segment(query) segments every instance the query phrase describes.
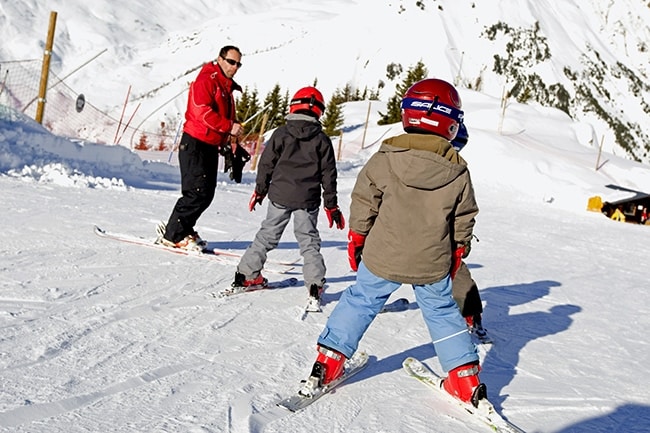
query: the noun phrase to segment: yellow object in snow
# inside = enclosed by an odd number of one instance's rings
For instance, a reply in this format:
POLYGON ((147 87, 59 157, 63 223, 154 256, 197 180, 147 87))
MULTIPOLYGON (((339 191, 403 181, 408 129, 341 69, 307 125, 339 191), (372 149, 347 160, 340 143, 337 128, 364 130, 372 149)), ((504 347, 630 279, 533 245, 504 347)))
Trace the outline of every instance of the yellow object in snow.
POLYGON ((587 209, 589 211, 597 212, 601 212, 602 211, 603 203, 602 198, 599 196, 594 196, 590 198, 589 197, 587 209))
POLYGON ((612 220, 625 222, 625 216, 621 211, 621 210, 617 208, 614 212, 610 218, 612 219, 612 220))

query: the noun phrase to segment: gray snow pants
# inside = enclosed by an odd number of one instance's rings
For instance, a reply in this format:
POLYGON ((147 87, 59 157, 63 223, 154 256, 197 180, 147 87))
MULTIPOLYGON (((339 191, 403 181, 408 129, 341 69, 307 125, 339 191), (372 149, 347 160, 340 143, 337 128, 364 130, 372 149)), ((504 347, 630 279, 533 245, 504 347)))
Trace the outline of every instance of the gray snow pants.
POLYGON ((277 247, 284 231, 293 214, 293 220, 294 234, 300 248, 300 253, 304 260, 303 269, 304 284, 308 289, 312 283, 322 287, 325 282, 326 269, 323 257, 320 252, 321 240, 317 226, 319 208, 309 209, 292 209, 269 201, 266 217, 257 233, 253 242, 246 250, 239 263, 237 271, 245 275, 247 279, 253 279, 259 276, 267 259, 267 253, 277 247))

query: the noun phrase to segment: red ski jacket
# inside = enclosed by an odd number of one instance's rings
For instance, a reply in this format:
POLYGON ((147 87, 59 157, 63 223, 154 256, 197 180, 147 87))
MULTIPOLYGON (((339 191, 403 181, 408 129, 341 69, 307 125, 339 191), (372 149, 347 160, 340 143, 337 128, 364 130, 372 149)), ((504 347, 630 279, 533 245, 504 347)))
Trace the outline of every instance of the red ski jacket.
POLYGON ((226 142, 233 124, 236 120, 235 104, 233 94, 235 90, 242 91, 241 87, 233 80, 226 77, 217 63, 209 62, 203 66, 194 82, 190 85, 187 108, 185 116, 184 132, 195 138, 208 144, 220 146, 226 142))

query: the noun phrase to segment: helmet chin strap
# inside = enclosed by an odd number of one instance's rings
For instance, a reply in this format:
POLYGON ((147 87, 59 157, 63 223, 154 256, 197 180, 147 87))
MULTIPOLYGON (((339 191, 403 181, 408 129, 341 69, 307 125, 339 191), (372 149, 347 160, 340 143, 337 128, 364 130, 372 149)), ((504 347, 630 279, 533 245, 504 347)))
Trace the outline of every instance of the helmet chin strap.
POLYGON ((438 96, 436 95, 433 100, 428 110, 427 111, 427 116, 430 116, 434 109, 438 104, 438 100, 439 100, 438 96))
POLYGON ((404 98, 401 105, 401 109, 409 109, 421 111, 425 111, 429 117, 434 111, 435 112, 452 119, 460 123, 463 121, 464 113, 463 111, 449 105, 439 102, 437 95, 433 101, 424 100, 416 98, 404 98))

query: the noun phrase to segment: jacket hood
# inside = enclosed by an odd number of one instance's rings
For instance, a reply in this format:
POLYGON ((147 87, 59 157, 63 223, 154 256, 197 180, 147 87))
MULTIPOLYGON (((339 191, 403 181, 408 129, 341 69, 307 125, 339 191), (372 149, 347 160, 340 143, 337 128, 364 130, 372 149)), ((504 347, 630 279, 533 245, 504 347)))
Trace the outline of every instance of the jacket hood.
POLYGON ((293 136, 301 140, 307 140, 314 137, 322 131, 322 126, 319 121, 319 120, 311 116, 299 113, 291 113, 284 118, 287 120, 286 127, 288 132, 293 136))
POLYGON ((433 190, 447 185, 467 170, 467 164, 452 147, 446 139, 434 135, 420 134, 404 134, 384 140, 378 152, 382 152, 387 154, 390 167, 399 180, 408 186, 422 189, 433 190))

